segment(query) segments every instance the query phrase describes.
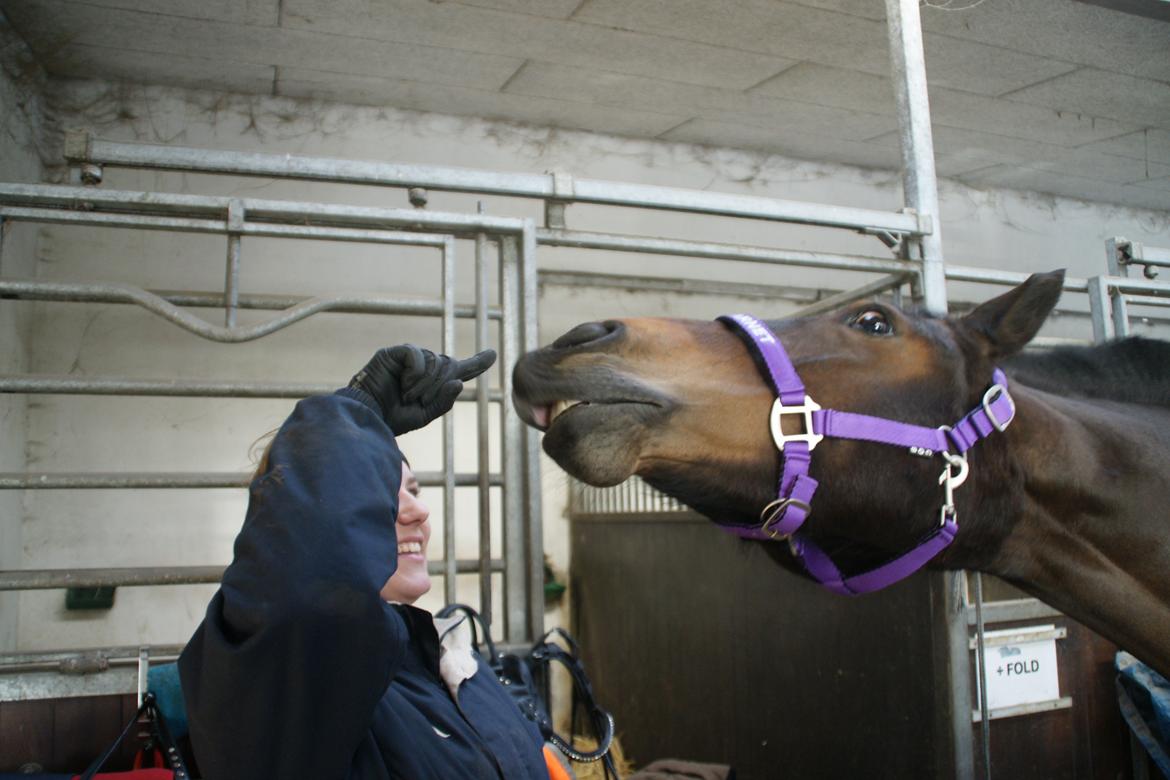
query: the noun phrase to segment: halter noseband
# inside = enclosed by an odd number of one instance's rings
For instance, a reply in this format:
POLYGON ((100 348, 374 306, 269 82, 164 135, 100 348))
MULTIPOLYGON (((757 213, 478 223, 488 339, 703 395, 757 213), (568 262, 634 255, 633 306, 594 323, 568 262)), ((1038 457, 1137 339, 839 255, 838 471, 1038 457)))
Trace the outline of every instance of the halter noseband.
POLYGON ((958 530, 953 493, 969 475, 966 453, 976 442, 996 431, 1003 431, 1015 417, 1015 405, 1007 390, 1006 375, 997 367, 981 404, 953 425, 930 428, 861 414, 823 409, 806 394, 805 388, 780 341, 765 323, 747 314, 723 315, 718 320, 734 327, 767 369, 766 377, 777 396, 770 414, 771 435, 782 455, 783 465, 776 498, 762 510, 760 526, 720 526, 746 539, 785 540, 811 576, 833 592, 849 595, 868 593, 895 583, 921 568, 952 542, 958 530), (824 437, 871 441, 909 448, 912 454, 922 457, 942 456, 946 462, 938 483, 945 486, 945 499, 938 526, 911 550, 875 568, 846 578, 826 553, 799 531, 811 512, 811 501, 819 483, 808 474, 812 451, 824 437), (804 433, 784 434, 781 425, 784 415, 801 415, 804 433))

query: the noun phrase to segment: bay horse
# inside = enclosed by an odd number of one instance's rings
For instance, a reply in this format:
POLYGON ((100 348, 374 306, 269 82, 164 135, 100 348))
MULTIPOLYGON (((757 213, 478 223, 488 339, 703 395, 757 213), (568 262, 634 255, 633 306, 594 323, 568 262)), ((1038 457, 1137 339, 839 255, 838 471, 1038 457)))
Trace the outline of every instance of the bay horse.
POLYGON ((617 319, 582 324, 518 361, 513 371, 513 403, 526 423, 544 431, 543 448, 567 473, 594 486, 614 486, 634 474, 741 537, 762 539, 778 562, 847 594, 871 590, 920 566, 983 571, 1002 578, 1089 626, 1170 677, 1170 343, 1134 337, 1100 345, 1023 352, 1061 296, 1063 271, 1039 274, 960 317, 936 317, 877 302, 858 302, 821 315, 774 320, 617 319), (797 378, 797 387, 784 386, 786 372, 797 378))

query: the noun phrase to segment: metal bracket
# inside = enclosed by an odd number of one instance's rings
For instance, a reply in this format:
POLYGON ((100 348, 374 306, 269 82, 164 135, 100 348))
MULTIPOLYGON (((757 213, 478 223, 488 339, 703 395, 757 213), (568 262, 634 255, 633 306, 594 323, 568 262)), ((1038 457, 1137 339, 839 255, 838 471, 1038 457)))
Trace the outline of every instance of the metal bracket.
POLYGON ((862 232, 867 235, 871 235, 875 237, 891 250, 896 257, 901 255, 902 248, 904 241, 904 235, 881 229, 871 228, 866 228, 862 232))
POLYGON ((70 129, 65 132, 63 147, 63 157, 70 162, 87 162, 91 159, 94 136, 91 132, 83 129, 70 129))
POLYGON ((551 196, 545 200, 545 226, 550 229, 562 230, 566 228, 565 212, 566 206, 574 200, 574 185, 572 175, 563 171, 555 170, 548 173, 552 178, 553 192, 551 196))

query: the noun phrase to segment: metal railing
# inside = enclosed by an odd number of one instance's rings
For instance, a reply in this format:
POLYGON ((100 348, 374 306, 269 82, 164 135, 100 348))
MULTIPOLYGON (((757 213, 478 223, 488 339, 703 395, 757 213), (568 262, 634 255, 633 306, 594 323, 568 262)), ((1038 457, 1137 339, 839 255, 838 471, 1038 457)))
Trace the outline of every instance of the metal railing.
POLYGON ((1170 307, 1170 283, 1156 281, 1160 268, 1170 267, 1170 249, 1149 247, 1120 237, 1113 237, 1106 241, 1106 261, 1109 275, 1095 277, 1088 282, 1095 340, 1099 341, 1127 336, 1131 333, 1130 306, 1165 308, 1170 307), (1141 266, 1143 279, 1130 278, 1130 272, 1141 266))
MULTIPOLYGON (((0 184, 0 221, 76 225, 223 235, 228 240, 224 292, 150 291, 129 285, 0 278, 0 297, 17 300, 135 304, 202 338, 230 344, 261 338, 321 312, 418 315, 442 318, 442 350, 455 353, 455 318, 474 318, 477 350, 495 345, 507 364, 535 345, 535 294, 522 289, 536 278, 523 267, 534 263, 531 221, 402 209, 376 209, 340 205, 118 191, 46 185, 0 184), (427 247, 439 250, 442 270, 441 294, 438 300, 415 300, 370 296, 311 297, 239 294, 243 236, 427 247), (457 237, 475 240, 475 305, 455 304, 455 253, 457 237), (277 310, 276 316, 258 325, 241 326, 235 319, 239 309, 277 310), (225 325, 214 325, 179 307, 222 307, 225 325), (498 265, 499 304, 489 304, 489 270, 498 265), (499 343, 489 343, 489 321, 499 325, 499 343)), ((445 598, 454 601, 456 574, 479 572, 481 607, 491 615, 493 573, 504 573, 505 637, 516 641, 541 633, 543 613, 532 609, 530 591, 543 592, 542 561, 532 566, 526 545, 534 538, 539 546, 539 516, 526 511, 528 487, 524 430, 509 403, 511 374, 503 370, 500 388, 481 380, 458 399, 476 404, 481 457, 477 473, 456 473, 454 466, 454 419, 449 415, 442 420, 443 471, 418 473, 420 484, 443 488, 444 556, 428 568, 443 578, 445 598), (481 536, 478 560, 455 559, 455 487, 478 487, 481 536), (489 490, 504 487, 504 558, 491 558, 489 490), (494 403, 502 419, 503 449, 501 473, 489 473, 488 416, 494 403)), ((0 392, 68 394, 254 398, 298 398, 335 389, 324 384, 28 375, 0 377, 0 392)), ((247 488, 249 474, 189 473, 0 474, 0 489, 37 490, 86 489, 247 488)), ((0 571, 0 591, 80 586, 169 584, 217 582, 223 567, 191 567, 0 571)))

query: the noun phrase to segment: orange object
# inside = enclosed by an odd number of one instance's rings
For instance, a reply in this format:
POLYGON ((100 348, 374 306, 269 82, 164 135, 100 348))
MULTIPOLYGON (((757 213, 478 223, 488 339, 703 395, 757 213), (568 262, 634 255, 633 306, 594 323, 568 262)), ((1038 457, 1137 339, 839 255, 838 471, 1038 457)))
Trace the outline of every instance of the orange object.
POLYGON ((552 748, 546 744, 543 748, 543 754, 546 766, 549 773, 550 780, 573 780, 571 775, 554 753, 552 748))

